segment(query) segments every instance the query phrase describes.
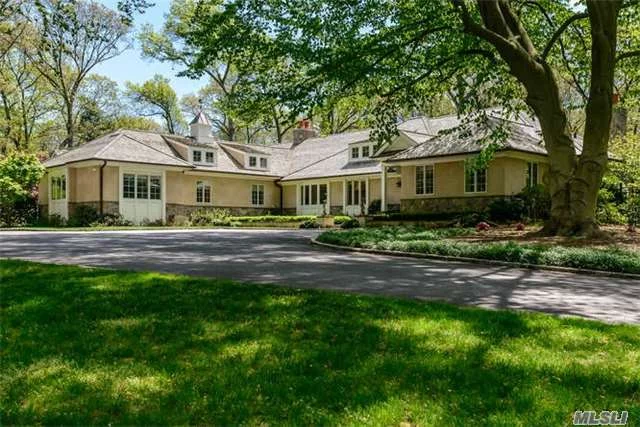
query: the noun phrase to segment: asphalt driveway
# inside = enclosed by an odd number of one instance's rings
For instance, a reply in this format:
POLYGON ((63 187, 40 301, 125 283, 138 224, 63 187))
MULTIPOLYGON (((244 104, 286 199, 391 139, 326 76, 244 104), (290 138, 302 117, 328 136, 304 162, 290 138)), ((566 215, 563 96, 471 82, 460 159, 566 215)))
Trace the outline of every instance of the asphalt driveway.
POLYGON ((201 276, 228 278, 246 282, 278 284, 306 288, 317 288, 445 301, 489 308, 525 309, 567 315, 574 315, 611 322, 640 323, 640 281, 636 280, 494 266, 396 257, 337 251, 310 245, 309 239, 316 232, 292 230, 232 230, 222 230, 78 232, 0 232, 0 258, 17 258, 36 261, 177 273, 201 276))

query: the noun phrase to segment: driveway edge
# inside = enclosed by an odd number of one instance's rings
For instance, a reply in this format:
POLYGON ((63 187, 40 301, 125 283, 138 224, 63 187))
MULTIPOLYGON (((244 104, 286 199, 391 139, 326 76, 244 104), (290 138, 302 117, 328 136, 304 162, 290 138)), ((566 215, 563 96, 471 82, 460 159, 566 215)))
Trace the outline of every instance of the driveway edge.
POLYGON ((580 269, 578 268, 554 266, 503 261, 477 258, 458 257, 410 252, 349 247, 321 242, 314 238, 310 239, 311 244, 341 251, 393 256, 448 261, 472 263, 479 264, 504 266, 516 268, 524 268, 534 270, 541 270, 607 277, 630 279, 640 280, 640 274, 616 272, 612 272, 601 270, 580 269))

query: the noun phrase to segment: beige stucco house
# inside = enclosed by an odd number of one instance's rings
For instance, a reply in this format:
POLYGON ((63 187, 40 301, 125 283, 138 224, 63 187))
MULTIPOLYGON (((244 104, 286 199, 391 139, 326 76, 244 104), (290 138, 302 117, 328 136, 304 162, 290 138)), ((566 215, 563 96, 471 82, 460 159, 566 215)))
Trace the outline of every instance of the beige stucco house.
POLYGON ((178 215, 186 215, 197 209, 225 208, 236 214, 343 214, 356 215, 367 212, 373 201, 380 201, 381 211, 398 210, 408 212, 458 212, 485 206, 495 198, 517 194, 528 184, 541 182, 546 171, 547 155, 536 123, 526 119, 508 120, 492 114, 486 126, 498 125, 509 128, 511 134, 500 146, 486 170, 469 170, 466 160, 484 148, 487 129, 469 125, 460 127, 460 119, 454 116, 435 118, 418 117, 398 125, 398 136, 389 144, 380 148, 370 139, 368 130, 318 137, 306 122, 293 132, 293 142, 264 146, 221 141, 211 136, 211 126, 205 115, 201 113, 190 123, 190 137, 126 130, 118 130, 52 158, 45 163, 47 172, 40 184, 40 204, 43 212, 68 217, 79 204, 89 204, 104 213, 119 213, 133 222, 156 221, 169 222, 178 215))

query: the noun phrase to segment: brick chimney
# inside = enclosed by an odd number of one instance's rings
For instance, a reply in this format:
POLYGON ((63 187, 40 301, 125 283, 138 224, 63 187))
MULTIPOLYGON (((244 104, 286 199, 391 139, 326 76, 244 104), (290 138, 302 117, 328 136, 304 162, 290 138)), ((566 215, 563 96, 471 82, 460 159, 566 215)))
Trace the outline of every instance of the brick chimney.
POLYGON ((317 136, 317 133, 315 129, 313 129, 311 122, 308 118, 300 120, 297 128, 293 130, 293 147, 299 144, 307 139, 312 138, 317 136))

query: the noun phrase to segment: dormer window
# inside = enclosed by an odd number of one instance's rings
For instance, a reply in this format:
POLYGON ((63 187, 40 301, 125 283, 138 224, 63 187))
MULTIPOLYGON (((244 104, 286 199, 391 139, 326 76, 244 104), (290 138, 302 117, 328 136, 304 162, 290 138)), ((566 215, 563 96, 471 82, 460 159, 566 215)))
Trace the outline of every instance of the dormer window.
POLYGON ((268 169, 268 157, 264 156, 255 155, 251 155, 249 156, 248 157, 248 161, 247 168, 254 169, 260 169, 264 170, 268 169))
POLYGON ((196 150, 192 150, 192 162, 198 164, 202 164, 210 166, 216 164, 216 154, 215 150, 203 150, 200 149, 196 150))
POLYGON ((374 148, 373 144, 368 143, 364 144, 365 143, 360 143, 351 147, 350 152, 350 160, 355 161, 368 160, 373 153, 374 152, 374 148))

